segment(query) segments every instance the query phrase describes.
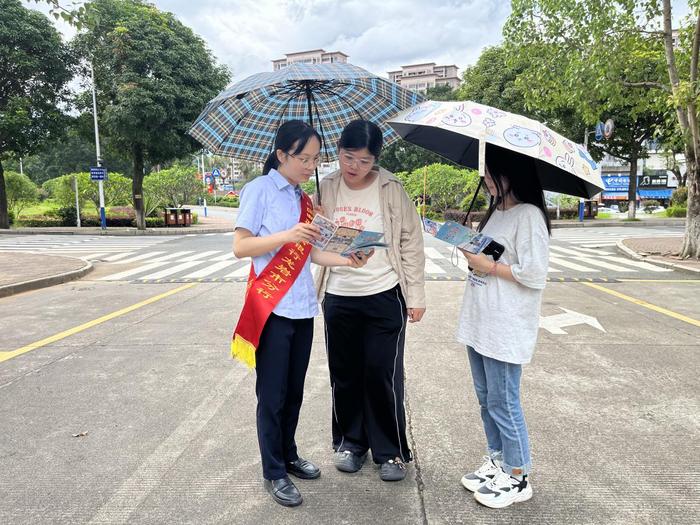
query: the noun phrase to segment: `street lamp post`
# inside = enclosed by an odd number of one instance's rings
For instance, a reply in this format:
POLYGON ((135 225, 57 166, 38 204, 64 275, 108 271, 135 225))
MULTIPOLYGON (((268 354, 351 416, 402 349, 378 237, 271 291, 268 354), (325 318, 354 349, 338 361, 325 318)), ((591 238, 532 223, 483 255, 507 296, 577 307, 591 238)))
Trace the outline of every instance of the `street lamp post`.
MULTIPOLYGON (((96 146, 96 158, 98 167, 102 168, 102 162, 100 146, 97 113, 96 94, 94 70, 91 62, 90 67, 92 86, 93 115, 94 119, 95 140, 96 146)), ((101 230, 106 230, 106 219, 104 197, 104 188, 103 186, 104 182, 101 178, 98 182, 101 230)))

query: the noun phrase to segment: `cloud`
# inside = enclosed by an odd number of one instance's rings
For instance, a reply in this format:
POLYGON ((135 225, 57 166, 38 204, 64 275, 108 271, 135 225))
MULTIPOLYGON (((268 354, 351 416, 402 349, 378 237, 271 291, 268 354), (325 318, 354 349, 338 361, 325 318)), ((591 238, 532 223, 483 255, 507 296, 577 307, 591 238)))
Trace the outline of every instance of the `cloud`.
POLYGON ((497 44, 501 38, 501 28, 511 8, 507 0, 426 1, 408 0, 346 0, 287 0, 282 2, 269 0, 204 0, 197 2, 178 0, 156 0, 157 7, 175 13, 182 22, 191 27, 205 39, 219 61, 228 65, 237 80, 255 72, 271 70, 271 60, 284 57, 286 53, 322 48, 328 51, 342 51, 350 56, 349 61, 380 75, 406 64, 430 61, 458 65, 461 69, 475 62, 484 46, 497 44))

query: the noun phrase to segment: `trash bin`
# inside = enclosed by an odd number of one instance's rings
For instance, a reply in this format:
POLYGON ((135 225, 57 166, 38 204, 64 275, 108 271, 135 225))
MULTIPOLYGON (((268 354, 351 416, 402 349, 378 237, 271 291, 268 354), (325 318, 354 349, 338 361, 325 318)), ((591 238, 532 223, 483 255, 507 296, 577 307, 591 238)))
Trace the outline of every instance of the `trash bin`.
POLYGON ((175 226, 179 225, 179 214, 177 208, 166 208, 164 214, 164 222, 165 226, 175 226))
POLYGON ((182 226, 190 226, 192 222, 191 209, 187 208, 181 208, 180 211, 180 222, 182 226))

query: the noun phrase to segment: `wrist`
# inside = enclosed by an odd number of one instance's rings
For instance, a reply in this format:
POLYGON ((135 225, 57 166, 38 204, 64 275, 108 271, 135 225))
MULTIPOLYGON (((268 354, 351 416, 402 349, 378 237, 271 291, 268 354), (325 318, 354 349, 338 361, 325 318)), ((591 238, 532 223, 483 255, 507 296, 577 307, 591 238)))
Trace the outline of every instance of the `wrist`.
POLYGON ((494 261, 491 267, 488 272, 488 275, 496 276, 497 273, 498 263, 497 261, 494 261))

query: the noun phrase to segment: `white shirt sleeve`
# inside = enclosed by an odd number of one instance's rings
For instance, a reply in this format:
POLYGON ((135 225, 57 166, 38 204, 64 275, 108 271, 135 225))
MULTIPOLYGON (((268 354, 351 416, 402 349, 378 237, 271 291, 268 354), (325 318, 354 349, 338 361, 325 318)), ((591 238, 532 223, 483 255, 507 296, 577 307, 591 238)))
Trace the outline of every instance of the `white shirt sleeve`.
POLYGON ((528 205, 523 207, 525 212, 521 216, 516 233, 515 244, 515 249, 517 256, 517 263, 511 266, 511 272, 516 281, 529 288, 541 289, 545 287, 547 278, 549 254, 549 233, 542 212, 537 207, 528 205))

